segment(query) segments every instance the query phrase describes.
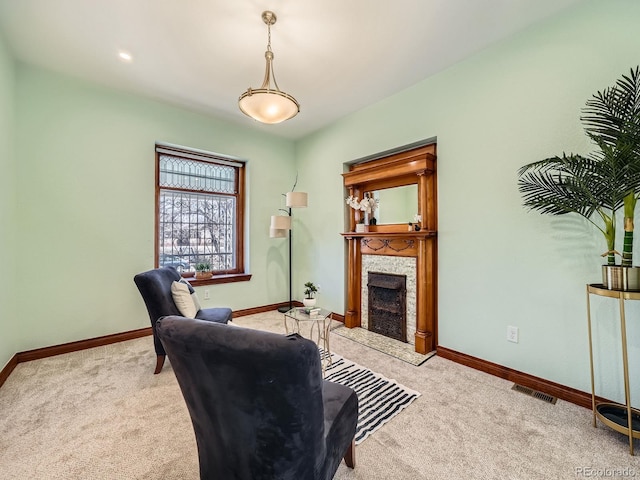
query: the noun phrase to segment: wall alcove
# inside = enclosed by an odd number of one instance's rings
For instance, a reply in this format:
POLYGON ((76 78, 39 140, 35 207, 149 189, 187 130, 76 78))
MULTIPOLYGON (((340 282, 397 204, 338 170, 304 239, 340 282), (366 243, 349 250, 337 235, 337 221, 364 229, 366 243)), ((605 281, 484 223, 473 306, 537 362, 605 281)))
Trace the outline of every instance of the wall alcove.
MULTIPOLYGON (((407 208, 422 217, 419 231, 408 227, 414 216, 402 223, 381 223, 369 226, 366 232, 355 232, 363 213, 348 207, 348 231, 342 234, 347 242, 347 264, 345 326, 349 328, 363 327, 363 320, 366 316, 366 308, 363 304, 363 272, 363 256, 382 256, 390 258, 390 266, 399 257, 414 258, 414 272, 410 274, 415 281, 415 296, 411 299, 415 304, 409 306, 413 319, 410 343, 414 343, 416 352, 425 354, 435 350, 437 343, 437 197, 436 142, 350 166, 349 171, 343 174, 344 186, 348 193, 361 199, 366 194, 413 185, 417 186, 417 198, 406 200, 407 208)), ((381 201, 380 209, 385 208, 381 201)))

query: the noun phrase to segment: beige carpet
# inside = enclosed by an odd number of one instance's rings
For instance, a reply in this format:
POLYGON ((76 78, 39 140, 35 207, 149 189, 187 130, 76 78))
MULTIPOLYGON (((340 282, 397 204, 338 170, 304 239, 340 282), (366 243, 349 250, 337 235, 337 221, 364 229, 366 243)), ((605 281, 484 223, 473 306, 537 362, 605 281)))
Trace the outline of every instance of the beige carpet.
MULTIPOLYGON (((418 399, 359 446, 355 471, 342 464, 334 478, 367 480, 464 479, 542 479, 615 478, 640 474, 640 457, 629 456, 627 438, 604 427, 592 428, 590 411, 562 401, 552 405, 511 390, 511 383, 437 357, 417 367, 332 333, 331 348, 337 353, 423 394, 418 399)), ((152 375, 155 360, 151 336, 118 344, 21 364, 0 389, 0 479, 41 479, 198 479, 196 446, 189 417, 169 364, 159 375, 152 375)), ((275 312, 235 319, 236 324, 280 331, 283 317, 275 312)))

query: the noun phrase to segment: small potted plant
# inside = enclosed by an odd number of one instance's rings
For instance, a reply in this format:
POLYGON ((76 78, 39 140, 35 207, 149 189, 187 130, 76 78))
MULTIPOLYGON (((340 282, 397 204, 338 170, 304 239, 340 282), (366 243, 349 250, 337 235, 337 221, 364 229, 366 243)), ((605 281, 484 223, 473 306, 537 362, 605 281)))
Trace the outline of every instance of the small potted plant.
POLYGON ((195 278, 200 280, 203 279, 208 279, 212 277, 212 272, 210 263, 205 261, 201 261, 196 264, 196 271, 195 278))
POLYGON ((306 282, 304 285, 305 289, 304 290, 304 296, 303 303, 305 307, 310 307, 315 306, 316 302, 315 296, 318 291, 318 287, 311 282, 306 282))

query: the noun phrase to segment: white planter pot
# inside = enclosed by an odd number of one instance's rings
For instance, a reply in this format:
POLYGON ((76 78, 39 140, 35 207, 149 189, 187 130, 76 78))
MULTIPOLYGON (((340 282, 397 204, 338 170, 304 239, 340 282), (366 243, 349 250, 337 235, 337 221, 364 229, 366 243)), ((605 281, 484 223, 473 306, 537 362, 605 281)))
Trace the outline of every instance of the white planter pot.
POLYGON ((316 298, 304 298, 303 301, 303 305, 306 307, 311 307, 315 306, 316 302, 316 298))

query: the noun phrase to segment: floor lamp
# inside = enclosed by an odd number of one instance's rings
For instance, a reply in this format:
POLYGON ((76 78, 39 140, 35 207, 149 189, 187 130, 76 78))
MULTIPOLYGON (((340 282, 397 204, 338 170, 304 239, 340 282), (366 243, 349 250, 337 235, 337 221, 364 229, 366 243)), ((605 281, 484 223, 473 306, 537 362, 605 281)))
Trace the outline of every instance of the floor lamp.
POLYGON ((302 208, 307 207, 307 193, 303 192, 296 192, 292 191, 285 194, 287 209, 279 209, 288 215, 277 215, 271 216, 270 235, 271 238, 282 238, 286 237, 288 231, 289 253, 289 302, 288 306, 281 307, 277 310, 281 312, 285 312, 293 308, 292 289, 292 208, 302 208))

